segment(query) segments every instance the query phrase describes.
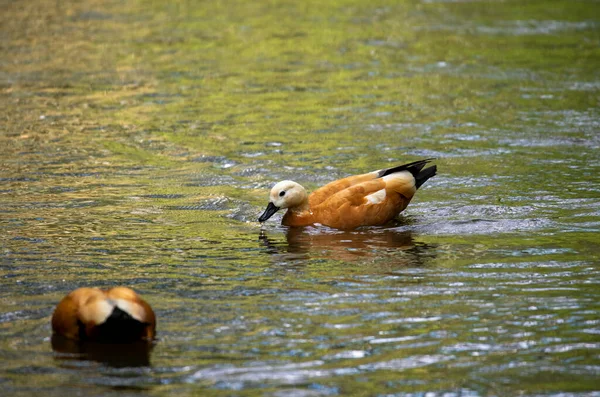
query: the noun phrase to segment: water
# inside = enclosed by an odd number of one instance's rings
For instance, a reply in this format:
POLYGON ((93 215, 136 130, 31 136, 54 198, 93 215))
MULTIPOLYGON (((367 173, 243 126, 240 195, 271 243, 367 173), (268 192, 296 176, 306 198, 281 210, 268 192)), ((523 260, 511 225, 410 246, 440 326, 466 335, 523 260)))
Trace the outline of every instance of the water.
POLYGON ((599 18, 594 2, 370 1, 324 2, 147 2, 143 1, 3 2, 2 25, 0 83, 2 113, 0 191, 0 381, 4 395, 244 395, 299 396, 363 395, 394 396, 598 396, 600 207, 599 18), (338 177, 434 156, 440 173, 424 185, 406 211, 392 225, 345 232, 319 227, 292 230, 279 226, 280 213, 262 227, 255 221, 265 207, 270 186, 281 179, 293 179, 312 189, 338 177), (52 349, 49 319, 57 302, 76 286, 110 286, 131 285, 154 306, 158 316, 158 343, 137 362, 103 352, 63 353, 52 349))

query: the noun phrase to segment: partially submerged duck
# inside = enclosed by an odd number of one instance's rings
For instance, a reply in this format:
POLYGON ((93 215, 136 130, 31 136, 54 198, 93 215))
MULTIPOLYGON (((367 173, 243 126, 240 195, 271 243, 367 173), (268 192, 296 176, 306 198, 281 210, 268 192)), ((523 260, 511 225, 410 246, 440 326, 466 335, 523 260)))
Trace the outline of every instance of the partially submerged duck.
POLYGON ((349 177, 332 182, 318 189, 309 195, 300 184, 288 180, 277 183, 271 190, 269 204, 258 220, 263 223, 279 210, 288 208, 282 220, 284 226, 303 226, 318 224, 340 229, 352 229, 362 226, 374 226, 386 224, 406 208, 419 187, 436 174, 437 169, 435 165, 424 168, 432 159, 426 159, 386 169, 349 177))
POLYGON ((54 333, 76 341, 115 343, 129 343, 144 340, 151 341, 155 336, 156 319, 153 311, 149 304, 139 297, 132 289, 124 287, 117 287, 106 290, 85 287, 76 289, 66 296, 57 306, 52 317, 52 326, 54 333))

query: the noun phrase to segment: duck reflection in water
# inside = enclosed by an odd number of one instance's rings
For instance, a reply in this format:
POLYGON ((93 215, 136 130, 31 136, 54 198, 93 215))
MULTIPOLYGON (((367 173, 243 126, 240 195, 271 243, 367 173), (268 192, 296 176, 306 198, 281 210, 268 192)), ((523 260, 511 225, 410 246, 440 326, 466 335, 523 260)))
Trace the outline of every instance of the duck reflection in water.
POLYGON ((90 360, 102 363, 108 366, 117 368, 150 366, 150 354, 154 344, 149 341, 140 341, 124 344, 115 344, 73 340, 58 334, 53 334, 51 340, 51 345, 54 352, 57 353, 56 358, 63 361, 80 360, 90 360))
POLYGON ((270 236, 263 228, 259 236, 259 241, 267 248, 267 252, 275 257, 275 261, 284 261, 304 259, 313 257, 347 261, 359 261, 385 259, 387 264, 397 266, 421 266, 434 255, 430 245, 415 241, 413 233, 403 228, 390 227, 386 228, 375 227, 350 231, 343 231, 320 226, 285 228, 285 243, 274 234, 270 236))

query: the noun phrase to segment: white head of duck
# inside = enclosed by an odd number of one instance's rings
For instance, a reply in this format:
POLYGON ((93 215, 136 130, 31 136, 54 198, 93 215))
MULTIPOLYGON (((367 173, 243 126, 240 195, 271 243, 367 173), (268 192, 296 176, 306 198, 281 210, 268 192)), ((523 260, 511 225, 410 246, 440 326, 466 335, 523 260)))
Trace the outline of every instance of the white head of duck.
POLYGON ((270 190, 269 203, 266 210, 259 218, 259 222, 264 222, 279 210, 288 208, 297 209, 304 209, 304 207, 308 207, 308 195, 304 187, 293 181, 286 180, 279 182, 270 190))

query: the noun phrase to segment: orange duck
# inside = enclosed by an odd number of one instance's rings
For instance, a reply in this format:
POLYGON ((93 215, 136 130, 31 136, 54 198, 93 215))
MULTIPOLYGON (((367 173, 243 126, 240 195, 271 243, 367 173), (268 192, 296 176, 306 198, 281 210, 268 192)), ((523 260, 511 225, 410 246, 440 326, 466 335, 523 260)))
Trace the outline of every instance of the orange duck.
POLYGON ((142 340, 152 340, 155 335, 156 318, 152 308, 131 289, 124 287, 117 287, 107 290, 102 290, 98 288, 78 288, 65 297, 57 306, 52 317, 52 330, 57 334, 70 339, 89 342, 120 343, 129 343, 142 340))
POLYGON ((339 229, 353 229, 357 227, 382 225, 390 221, 406 208, 418 188, 436 173, 436 165, 423 169, 425 165, 433 159, 426 159, 402 165, 345 178, 327 184, 308 195, 304 187, 295 182, 287 180, 277 183, 270 192, 270 201, 265 211, 258 220, 263 223, 282 207, 288 209, 282 220, 284 226, 305 226, 315 224, 320 224, 339 229))

